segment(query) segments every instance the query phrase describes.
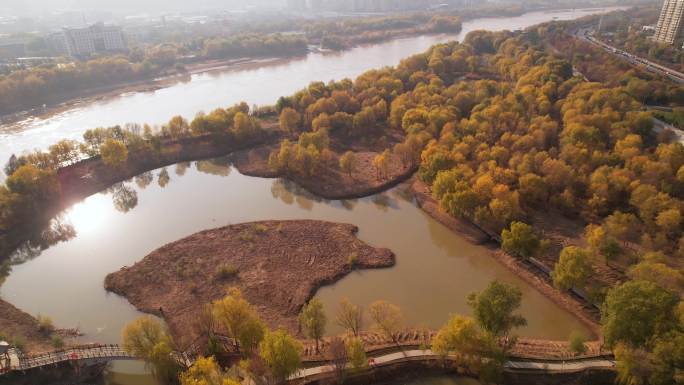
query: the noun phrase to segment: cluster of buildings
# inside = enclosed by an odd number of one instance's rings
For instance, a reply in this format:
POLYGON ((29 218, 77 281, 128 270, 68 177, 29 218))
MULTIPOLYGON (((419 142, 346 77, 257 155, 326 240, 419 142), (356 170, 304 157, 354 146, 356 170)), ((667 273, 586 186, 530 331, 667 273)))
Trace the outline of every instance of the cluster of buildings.
POLYGON ((428 0, 287 0, 287 8, 294 11, 300 11, 309 10, 315 12, 384 12, 410 10, 426 9, 431 6, 432 1, 428 0))
POLYGON ((672 45, 676 44, 681 46, 684 41, 684 30, 683 26, 684 22, 684 0, 665 0, 660 13, 653 37, 656 41, 672 45))
POLYGON ((127 42, 121 27, 102 23, 95 24, 81 28, 63 28, 62 31, 51 34, 47 39, 53 51, 58 54, 68 55, 74 57, 86 57, 91 55, 100 53, 122 51, 127 48, 127 42))
POLYGON ((27 36, 0 36, 0 60, 5 61, 19 62, 30 59, 45 59, 58 56, 70 56, 76 58, 85 58, 98 54, 125 51, 129 45, 121 27, 102 23, 97 23, 85 27, 77 28, 64 28, 45 37, 27 36), (37 51, 35 47, 37 41, 40 47, 37 51))

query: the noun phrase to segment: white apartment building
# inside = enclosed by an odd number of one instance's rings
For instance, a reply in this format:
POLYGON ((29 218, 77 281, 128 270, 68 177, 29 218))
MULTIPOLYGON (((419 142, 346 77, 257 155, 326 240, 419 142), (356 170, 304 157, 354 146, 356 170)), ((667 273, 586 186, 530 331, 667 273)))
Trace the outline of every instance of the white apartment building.
POLYGON ((51 35, 49 39, 54 49, 58 52, 77 57, 88 56, 97 53, 112 51, 119 51, 127 49, 127 42, 120 26, 106 25, 100 22, 83 28, 63 28, 61 32, 51 35))
POLYGON ((655 40, 663 43, 672 44, 680 43, 683 31, 682 27, 684 11, 684 0, 665 0, 665 1, 661 10, 654 37, 655 40))

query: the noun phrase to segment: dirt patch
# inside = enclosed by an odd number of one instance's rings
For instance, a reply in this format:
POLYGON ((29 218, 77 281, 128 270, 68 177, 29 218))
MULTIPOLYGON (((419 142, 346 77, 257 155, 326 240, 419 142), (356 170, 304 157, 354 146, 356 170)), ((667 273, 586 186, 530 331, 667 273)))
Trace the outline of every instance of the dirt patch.
POLYGON ((328 164, 322 165, 320 170, 310 177, 296 174, 282 174, 271 169, 268 165, 269 154, 279 146, 273 145, 267 145, 234 153, 231 158, 236 168, 244 175, 270 178, 283 177, 293 181, 308 191, 320 197, 327 199, 350 199, 363 197, 384 191, 410 178, 417 171, 417 166, 402 163, 398 156, 391 154, 387 175, 379 175, 373 164, 373 159, 380 153, 369 149, 365 149, 355 153, 357 161, 354 171, 350 175, 340 171, 338 165, 341 152, 333 152, 334 156, 328 164))
POLYGON ((188 342, 196 337, 193 325, 198 313, 204 304, 223 297, 229 287, 238 287, 249 302, 255 305, 261 317, 271 328, 284 327, 293 333, 298 333, 297 316, 304 303, 313 296, 319 287, 337 281, 356 268, 378 268, 394 266, 394 256, 390 250, 371 247, 356 238, 357 226, 320 221, 295 220, 291 221, 267 221, 234 225, 200 232, 157 249, 133 266, 108 275, 105 280, 105 288, 126 297, 137 309, 164 317, 175 337, 188 342), (221 275, 219 271, 223 265, 235 273, 221 275), (348 262, 355 259, 353 266, 348 262))
POLYGON ((0 318, 0 339, 7 338, 11 344, 16 338, 24 342, 24 351, 34 353, 52 350, 51 339, 39 330, 38 321, 30 315, 18 309, 12 305, 0 299, 0 314, 3 314, 0 318))

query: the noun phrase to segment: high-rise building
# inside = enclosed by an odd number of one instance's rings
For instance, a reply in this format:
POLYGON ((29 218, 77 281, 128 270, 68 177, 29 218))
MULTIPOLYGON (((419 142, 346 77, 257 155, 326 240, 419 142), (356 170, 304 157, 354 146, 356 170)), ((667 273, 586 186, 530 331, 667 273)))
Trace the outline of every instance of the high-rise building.
POLYGON ((677 44, 681 43, 683 30, 682 25, 684 21, 684 0, 665 0, 665 1, 661 10, 654 37, 655 40, 661 42, 669 44, 677 44))
POLYGON ((121 27, 108 25, 101 23, 97 23, 90 26, 82 28, 63 28, 61 32, 54 34, 49 37, 52 46, 55 51, 77 57, 81 57, 109 51, 118 51, 125 50, 127 46, 126 40, 122 31, 121 27))

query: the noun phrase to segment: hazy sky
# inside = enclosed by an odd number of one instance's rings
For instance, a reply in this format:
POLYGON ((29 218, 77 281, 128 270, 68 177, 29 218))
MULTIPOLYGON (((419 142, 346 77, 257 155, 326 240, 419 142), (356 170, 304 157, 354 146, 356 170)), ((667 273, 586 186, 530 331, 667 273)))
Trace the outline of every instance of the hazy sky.
POLYGON ((39 14, 63 10, 83 10, 108 11, 116 13, 123 12, 160 12, 209 8, 216 8, 233 9, 260 5, 279 6, 283 4, 285 0, 0 0, 0 10, 8 8, 11 12, 25 15, 30 14, 39 14))

